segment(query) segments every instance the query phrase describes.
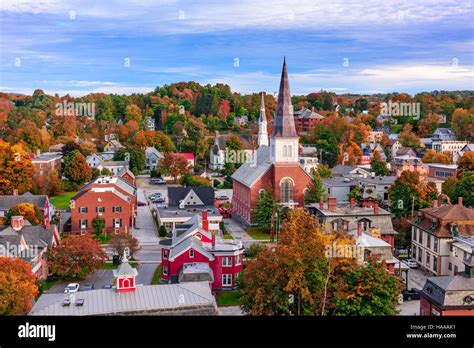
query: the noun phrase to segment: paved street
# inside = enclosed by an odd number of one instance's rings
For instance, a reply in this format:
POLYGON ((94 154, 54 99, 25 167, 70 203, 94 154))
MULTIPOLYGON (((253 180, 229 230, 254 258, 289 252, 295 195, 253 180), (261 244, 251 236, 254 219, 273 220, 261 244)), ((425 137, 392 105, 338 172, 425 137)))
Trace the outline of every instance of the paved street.
POLYGON ((420 300, 414 300, 410 301, 405 301, 401 304, 396 307, 399 311, 401 316, 418 316, 420 312, 420 300))
POLYGON ((420 269, 410 269, 408 273, 408 288, 413 288, 422 289, 428 277, 433 276, 428 272, 424 271, 420 269))
POLYGON ((245 247, 249 247, 252 244, 256 242, 256 241, 247 234, 241 224, 236 219, 232 218, 225 218, 224 220, 223 218, 225 228, 232 236, 235 240, 242 240, 242 242, 245 247))
MULTIPOLYGON (((154 220, 148 205, 143 206, 138 207, 136 222, 136 228, 133 228, 132 231, 133 236, 137 238, 140 244, 151 243, 159 243, 160 239, 159 238, 154 220)), ((142 202, 147 203, 145 192, 142 188, 138 188, 137 191, 138 201, 142 202)))

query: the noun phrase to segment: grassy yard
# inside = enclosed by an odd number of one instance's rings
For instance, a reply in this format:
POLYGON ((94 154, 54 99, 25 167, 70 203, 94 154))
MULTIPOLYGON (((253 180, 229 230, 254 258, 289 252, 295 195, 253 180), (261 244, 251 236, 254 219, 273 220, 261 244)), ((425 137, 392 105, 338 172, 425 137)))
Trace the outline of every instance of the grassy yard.
POLYGON ((162 264, 159 264, 155 271, 154 275, 153 276, 151 284, 154 285, 160 284, 160 280, 162 272, 162 264))
POLYGON ((63 193, 58 195, 50 198, 50 200, 57 210, 58 209, 68 209, 70 206, 70 202, 71 198, 78 192, 65 192, 63 193))
POLYGON ((42 292, 49 290, 55 283, 55 281, 49 281, 46 280, 42 281, 38 281, 38 282, 40 293, 44 293, 42 292))
POLYGON ((101 244, 109 244, 109 243, 112 238, 112 236, 110 235, 102 235, 104 234, 97 236, 99 237, 94 236, 93 238, 95 239, 99 239, 101 244))
POLYGON ((216 293, 216 299, 218 307, 236 306, 240 305, 239 296, 240 298, 240 292, 237 290, 234 290, 230 291, 220 291, 216 293))
POLYGON ((252 238, 258 240, 269 240, 271 236, 270 233, 265 232, 260 228, 252 228, 254 227, 250 228, 245 232, 252 238))

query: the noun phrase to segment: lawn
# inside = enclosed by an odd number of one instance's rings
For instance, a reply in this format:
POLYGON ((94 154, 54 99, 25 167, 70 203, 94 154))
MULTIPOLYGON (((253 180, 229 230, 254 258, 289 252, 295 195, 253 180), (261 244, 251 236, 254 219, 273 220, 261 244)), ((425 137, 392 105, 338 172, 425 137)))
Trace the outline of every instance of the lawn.
POLYGON ((264 231, 260 228, 250 228, 245 232, 252 238, 258 240, 269 240, 271 236, 269 233, 263 232, 264 231))
POLYGON ((42 292, 49 290, 55 283, 55 281, 51 281, 43 280, 42 281, 38 281, 38 282, 40 293, 44 293, 42 292))
POLYGON ((216 297, 217 305, 220 307, 235 306, 239 306, 240 304, 239 298, 241 293, 237 290, 233 290, 231 291, 220 291, 216 293, 216 297))
POLYGON ((95 236, 92 238, 97 239, 99 240, 101 244, 109 244, 109 243, 112 238, 112 236, 110 235, 106 235, 101 234, 101 235, 97 236, 99 237, 95 236))
POLYGON ((159 264, 155 271, 155 272, 152 279, 151 285, 155 285, 160 284, 160 282, 162 271, 162 264, 159 264))
POLYGON ((58 195, 50 198, 51 203, 53 204, 56 209, 69 209, 70 207, 70 201, 73 196, 78 192, 65 192, 63 193, 58 195))

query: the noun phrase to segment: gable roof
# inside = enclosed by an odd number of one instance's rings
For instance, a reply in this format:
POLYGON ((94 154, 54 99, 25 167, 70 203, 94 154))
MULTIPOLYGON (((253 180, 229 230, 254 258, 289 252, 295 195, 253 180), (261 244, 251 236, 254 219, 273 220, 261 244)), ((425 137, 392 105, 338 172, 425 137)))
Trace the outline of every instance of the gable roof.
POLYGON ((270 148, 267 146, 260 146, 256 151, 256 164, 248 161, 241 165, 232 175, 232 179, 237 181, 250 188, 256 181, 259 178, 271 168, 272 164, 270 160, 270 148))
POLYGON ((204 187, 168 187, 168 194, 169 206, 179 206, 181 200, 185 198, 192 189, 203 203, 203 205, 214 206, 214 188, 207 186, 204 187))

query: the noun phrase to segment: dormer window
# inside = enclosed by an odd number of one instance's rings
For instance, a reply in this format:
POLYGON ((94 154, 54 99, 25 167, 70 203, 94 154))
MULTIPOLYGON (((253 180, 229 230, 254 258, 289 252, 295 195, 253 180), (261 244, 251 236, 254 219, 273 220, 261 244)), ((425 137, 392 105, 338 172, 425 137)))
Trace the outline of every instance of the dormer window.
POLYGON ((191 249, 189 251, 189 256, 190 258, 194 258, 194 251, 195 250, 191 249))

